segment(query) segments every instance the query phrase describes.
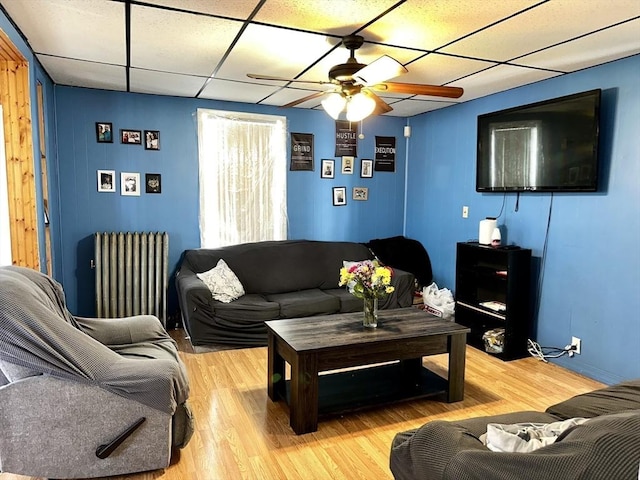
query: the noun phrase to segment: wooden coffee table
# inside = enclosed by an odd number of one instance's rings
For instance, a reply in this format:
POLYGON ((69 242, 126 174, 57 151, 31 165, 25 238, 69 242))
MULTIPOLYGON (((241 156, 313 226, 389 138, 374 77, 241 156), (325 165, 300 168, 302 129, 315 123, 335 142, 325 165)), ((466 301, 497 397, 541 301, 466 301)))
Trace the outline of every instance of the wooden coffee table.
POLYGON ((318 430, 318 415, 343 413, 368 407, 445 393, 448 403, 463 400, 465 365, 466 335, 470 330, 449 320, 443 320, 414 307, 407 308, 380 311, 378 329, 365 329, 362 325, 362 312, 270 321, 266 322, 268 334, 268 395, 271 400, 288 399, 290 412, 290 424, 296 435, 318 430), (423 367, 422 356, 449 353, 448 378, 443 378, 423 367), (318 375, 322 372, 366 365, 369 367, 318 375), (285 379, 285 361, 291 366, 290 380, 285 379))

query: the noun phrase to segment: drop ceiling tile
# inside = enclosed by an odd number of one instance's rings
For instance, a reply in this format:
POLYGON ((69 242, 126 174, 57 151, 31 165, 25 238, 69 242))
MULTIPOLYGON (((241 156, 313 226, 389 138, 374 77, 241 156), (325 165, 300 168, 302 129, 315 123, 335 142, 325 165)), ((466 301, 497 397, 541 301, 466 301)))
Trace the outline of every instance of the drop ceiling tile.
POLYGON ((145 3, 149 4, 202 13, 241 19, 246 19, 251 13, 257 4, 257 0, 236 0, 224 2, 220 1, 202 0, 145 0, 145 3))
MULTIPOLYGON (((358 31, 366 42, 355 54, 360 63, 369 64, 385 53, 407 65, 409 72, 389 81, 431 84, 452 84, 466 89, 465 95, 455 102, 468 100, 568 72, 640 53, 640 0, 487 0, 480 3, 476 0, 352 0, 340 2, 336 0, 245 0, 223 1, 199 0, 149 0, 131 3, 131 83, 134 91, 191 97, 202 86, 201 81, 216 71, 217 77, 204 94, 216 99, 282 105, 310 94, 317 89, 331 89, 331 85, 295 83, 279 92, 287 83, 252 80, 244 76, 247 72, 327 82, 330 67, 346 62, 350 54, 340 43, 341 36, 358 31), (481 71, 487 62, 499 63, 506 60, 513 64, 481 71), (259 5, 254 22, 241 31, 245 21, 259 5), (424 54, 457 39, 441 52, 424 54), (229 52, 226 63, 220 61, 229 52), (387 14, 373 20, 387 10, 387 14)), ((0 0, 0 5, 21 30, 56 83, 126 91, 125 0, 0 0)), ((423 102, 437 98, 384 93, 389 103, 403 99, 390 115, 413 114, 426 106, 423 102)), ((319 98, 299 105, 303 108, 318 108, 319 98)))
POLYGON ((431 0, 427 1, 410 1, 403 4, 365 29, 362 34, 366 38, 372 37, 391 45, 397 45, 408 46, 424 50, 433 50, 441 47, 470 33, 516 13, 537 3, 537 0, 470 1, 466 0, 431 0))
POLYGON ((126 90, 126 75, 125 68, 120 66, 69 59, 44 55, 37 55, 38 59, 48 73, 56 84, 83 87, 122 91, 126 90))
MULTIPOLYGON (((326 88, 310 89, 286 88, 275 92, 269 98, 265 99, 262 103, 275 106, 281 106, 313 94, 315 91, 326 91, 326 88)), ((296 105, 296 108, 313 108, 318 106, 325 97, 318 97, 309 101, 296 105)))
POLYGON ((325 54, 330 47, 326 36, 252 24, 248 26, 224 62, 215 78, 226 79, 237 79, 243 81, 262 83, 266 82, 249 79, 245 74, 252 73, 289 78, 293 78, 305 69, 310 62, 325 54))
POLYGON ((487 95, 507 90, 556 76, 561 74, 543 70, 538 70, 508 65, 500 65, 459 80, 456 84, 464 89, 464 95, 458 100, 463 101, 467 101, 487 95))
POLYGON ((273 87, 251 84, 244 84, 237 82, 215 79, 214 77, 205 88, 199 98, 213 99, 248 103, 255 104, 275 91, 280 87, 273 87))
MULTIPOLYGON (((429 54, 418 60, 406 66, 409 72, 396 80, 400 82, 415 83, 424 83, 436 85, 441 85, 446 84, 464 76, 495 65, 495 63, 438 54, 429 54)), ((457 86, 455 83, 451 86, 457 86)))
POLYGON ((130 89, 132 92, 174 96, 195 97, 205 83, 208 77, 191 76, 161 72, 137 69, 130 69, 130 89))
POLYGON ((241 22, 185 13, 179 13, 148 7, 133 5, 131 17, 131 65, 135 67, 178 73, 200 75, 210 75, 241 28, 241 22))
POLYGON ((640 53, 640 19, 639 19, 577 39, 546 50, 523 57, 517 60, 518 64, 536 66, 570 72, 640 53))
POLYGON ((453 102, 420 100, 411 99, 407 100, 402 100, 392 104, 393 111, 385 115, 391 116, 408 117, 443 108, 457 104, 453 102))
POLYGON ((255 21, 315 32, 329 33, 340 37, 353 33, 366 23, 370 21, 397 3, 397 0, 375 0, 357 1, 315 0, 311 1, 291 0, 268 0, 256 14, 255 21))
POLYGON ((106 2, 102 0, 59 0, 37 1, 11 1, 3 0, 2 5, 24 33, 35 52, 76 59, 124 65, 126 60, 124 17, 124 4, 119 2, 106 2))
POLYGON ((616 0, 615 7, 610 0, 591 0, 583 2, 568 0, 546 2, 530 10, 461 40, 443 49, 443 52, 479 58, 506 61, 573 38, 598 29, 612 25, 629 17, 631 12, 637 11, 636 15, 640 15, 640 2, 636 0, 616 0))

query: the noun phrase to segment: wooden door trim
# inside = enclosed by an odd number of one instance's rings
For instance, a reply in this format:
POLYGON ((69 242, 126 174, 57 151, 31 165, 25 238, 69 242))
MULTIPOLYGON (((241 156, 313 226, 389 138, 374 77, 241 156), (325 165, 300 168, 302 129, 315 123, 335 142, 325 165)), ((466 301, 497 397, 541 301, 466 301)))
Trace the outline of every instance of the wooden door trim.
POLYGON ((29 64, 5 33, 0 29, 0 102, 3 106, 3 112, 7 175, 7 184, 11 238, 12 264, 24 266, 40 270, 38 236, 37 204, 31 111, 29 73, 29 64))

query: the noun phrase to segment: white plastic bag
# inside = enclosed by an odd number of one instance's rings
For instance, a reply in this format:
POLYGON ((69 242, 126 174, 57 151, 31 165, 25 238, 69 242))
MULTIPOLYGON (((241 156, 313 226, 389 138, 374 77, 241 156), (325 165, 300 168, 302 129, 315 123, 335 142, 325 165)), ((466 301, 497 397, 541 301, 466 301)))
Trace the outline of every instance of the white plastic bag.
POLYGON ((436 283, 434 282, 427 287, 423 288, 422 296, 426 311, 436 316, 445 318, 454 314, 455 308, 455 302, 452 294, 450 290, 446 288, 439 289, 436 283))

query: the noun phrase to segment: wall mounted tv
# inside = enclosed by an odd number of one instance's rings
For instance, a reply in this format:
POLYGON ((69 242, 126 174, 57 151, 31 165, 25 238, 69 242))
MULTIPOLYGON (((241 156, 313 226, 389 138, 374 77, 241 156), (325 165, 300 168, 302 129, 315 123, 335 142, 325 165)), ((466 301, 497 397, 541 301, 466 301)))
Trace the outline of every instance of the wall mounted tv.
POLYGON ((596 191, 598 187, 598 145, 601 90, 598 89, 478 116, 477 168, 476 173, 476 192, 583 192, 596 191))

